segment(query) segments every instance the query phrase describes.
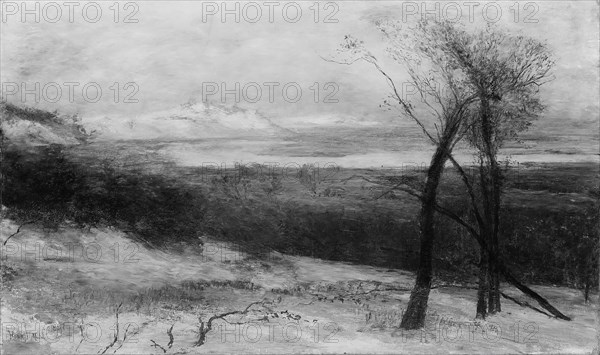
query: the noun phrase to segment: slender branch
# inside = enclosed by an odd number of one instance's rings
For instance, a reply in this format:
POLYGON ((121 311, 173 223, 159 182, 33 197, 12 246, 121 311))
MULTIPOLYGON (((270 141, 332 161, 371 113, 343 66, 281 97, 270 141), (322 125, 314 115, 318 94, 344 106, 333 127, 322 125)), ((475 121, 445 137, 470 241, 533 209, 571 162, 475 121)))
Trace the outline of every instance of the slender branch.
POLYGON ((403 185, 405 185, 405 182, 400 182, 383 193, 374 199, 377 200, 389 193, 395 190, 400 190, 409 194, 419 199, 423 198, 422 197, 419 193, 414 190, 412 190, 409 188, 399 188, 403 185))
POLYGON ((126 341, 129 328, 130 328, 131 324, 128 324, 127 329, 126 327, 125 333, 123 339, 123 340, 118 348, 117 347, 113 353, 114 354, 121 348, 126 341))
POLYGON ((11 238, 19 233, 20 233, 22 227, 28 224, 31 224, 37 221, 37 219, 35 220, 28 221, 20 225, 15 233, 11 234, 4 242, 3 245, 7 245, 6 244, 11 238))
POLYGON ((122 305, 122 303, 120 303, 116 308, 116 312, 115 310, 116 316, 116 331, 115 331, 113 340, 110 344, 106 346, 102 352, 98 352, 101 354, 105 354, 107 350, 113 346, 118 341, 119 331, 119 311, 122 305))
POLYGON ((397 90, 396 86, 394 82, 391 78, 377 63, 373 63, 379 72, 384 75, 392 87, 395 96, 398 101, 403 107, 406 112, 417 124, 421 129, 425 135, 429 138, 432 143, 436 145, 440 143, 435 140, 433 136, 429 133, 424 125, 413 113, 409 105, 402 99, 397 90))
POLYGON ((437 204, 436 204, 434 208, 438 212, 446 216, 455 221, 467 229, 468 232, 474 237, 478 240, 482 238, 481 237, 479 233, 469 224, 457 215, 451 211, 437 204))
POLYGON ((163 350, 164 354, 165 353, 168 351, 165 348, 158 344, 153 340, 150 340, 154 345, 151 346, 158 347, 163 350))
POLYGON ((542 307, 550 312, 557 318, 569 321, 572 319, 565 315, 549 303, 546 299, 530 288, 523 284, 513 275, 502 261, 498 255, 491 251, 490 246, 487 242, 475 229, 452 212, 437 205, 434 208, 439 212, 454 220, 465 227, 469 232, 489 254, 492 262, 502 274, 508 282, 520 290, 520 291, 536 300, 542 307))
POLYGON ((347 178, 340 180, 340 182, 345 184, 348 181, 354 178, 358 178, 374 184, 382 185, 381 183, 371 180, 363 176, 355 174, 347 178))
MULTIPOLYGON (((173 344, 174 338, 172 334, 172 330, 174 326, 174 323, 166 332, 169 337, 169 341, 167 345, 167 346, 169 349, 171 348, 173 344)), ((166 349, 159 344, 152 340, 153 339, 150 340, 154 345, 151 346, 158 347, 163 350, 164 353, 167 353, 167 349, 166 349)))
POLYGON ((434 138, 428 131, 425 126, 414 114, 411 107, 408 103, 404 101, 399 93, 396 85, 393 79, 381 68, 377 62, 375 57, 371 54, 367 54, 350 61, 339 61, 327 58, 321 57, 324 61, 340 64, 349 65, 358 61, 361 60, 371 64, 385 77, 388 84, 391 88, 393 92, 395 98, 402 107, 407 115, 420 127, 425 135, 435 144, 437 144, 437 142, 434 138))
POLYGON ((212 329, 213 321, 220 319, 226 320, 224 318, 230 315, 239 314, 246 314, 254 304, 255 305, 260 304, 264 306, 268 301, 264 300, 262 301, 258 301, 250 303, 244 310, 240 311, 233 311, 227 312, 217 315, 211 316, 206 323, 200 319, 199 339, 193 346, 200 346, 204 344, 206 340, 206 334, 212 329))
POLYGON ((174 338, 172 332, 174 325, 174 324, 167 330, 167 334, 169 337, 169 343, 167 344, 168 348, 171 348, 173 344, 174 340, 174 338))
POLYGON ((479 225, 483 224, 483 220, 478 208, 478 204, 477 204, 473 186, 470 181, 467 174, 459 163, 455 159, 452 154, 448 154, 448 157, 461 176, 462 179, 465 185, 471 201, 473 211, 477 220, 479 225))
POLYGON ((75 350, 77 353, 80 346, 86 338, 84 335, 83 330, 83 318, 82 320, 82 324, 77 327, 80 329, 81 339, 77 346, 75 350))
POLYGON ((547 316, 551 318, 553 317, 552 315, 545 312, 536 307, 533 306, 526 302, 522 302, 517 299, 507 295, 505 293, 501 292, 500 291, 501 296, 512 301, 517 304, 523 307, 527 307, 532 309, 547 316))

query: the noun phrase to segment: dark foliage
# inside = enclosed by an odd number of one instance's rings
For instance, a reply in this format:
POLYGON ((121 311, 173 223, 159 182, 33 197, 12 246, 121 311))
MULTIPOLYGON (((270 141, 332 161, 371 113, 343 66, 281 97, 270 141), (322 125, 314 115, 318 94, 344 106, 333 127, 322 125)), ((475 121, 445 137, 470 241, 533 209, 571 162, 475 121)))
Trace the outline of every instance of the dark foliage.
MULTIPOLYGON (((405 221, 395 212, 379 210, 375 204, 364 204, 352 211, 341 208, 317 208, 309 202, 285 201, 274 198, 264 198, 263 184, 274 179, 249 181, 249 190, 241 194, 230 192, 238 188, 226 179, 209 179, 202 184, 136 170, 116 169, 110 163, 75 159, 70 149, 57 145, 26 149, 11 145, 5 149, 1 167, 3 179, 2 203, 9 208, 9 217, 23 223, 34 219, 48 228, 56 228, 65 222, 81 227, 114 226, 155 246, 168 247, 177 242, 196 241, 199 235, 205 234, 240 245, 244 251, 259 256, 276 251, 325 259, 412 270, 417 268, 419 239, 416 221, 405 221)), ((583 211, 566 213, 555 210, 507 207, 503 208, 502 249, 514 270, 519 270, 518 276, 527 282, 558 284, 581 288, 597 288, 598 222, 597 207, 591 206, 583 211)), ((477 269, 478 249, 470 236, 453 222, 442 216, 436 216, 439 236, 434 249, 434 270, 438 277, 451 280, 473 277, 477 269)), ((444 196, 443 203, 467 219, 468 203, 464 197, 459 198, 460 182, 448 179, 443 188, 453 194, 444 196)))
POLYGON ((3 204, 8 207, 12 217, 21 221, 27 220, 38 220, 46 227, 56 227, 65 222, 71 222, 81 227, 114 226, 152 243, 162 244, 170 240, 183 240, 195 237, 205 215, 205 203, 203 197, 181 183, 157 176, 143 174, 133 171, 118 171, 108 166, 101 168, 79 164, 69 159, 67 149, 57 144, 28 151, 20 150, 13 147, 5 151, 2 163, 2 174, 4 179, 3 194, 3 204))

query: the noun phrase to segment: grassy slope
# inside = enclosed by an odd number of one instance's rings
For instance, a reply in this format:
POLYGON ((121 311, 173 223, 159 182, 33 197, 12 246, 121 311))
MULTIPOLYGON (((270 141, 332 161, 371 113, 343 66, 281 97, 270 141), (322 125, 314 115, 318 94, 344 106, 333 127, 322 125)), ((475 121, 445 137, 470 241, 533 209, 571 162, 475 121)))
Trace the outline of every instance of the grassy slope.
MULTIPOLYGON (((122 346, 117 353, 163 353, 149 341, 165 345, 169 341, 165 330, 174 323, 175 342, 170 352, 194 353, 200 351, 231 352, 407 352, 575 352, 590 351, 595 335, 597 294, 590 305, 583 304, 581 292, 570 289, 537 286, 538 290, 574 320, 570 323, 560 322, 507 301, 503 302, 504 312, 477 327, 473 322, 474 291, 456 288, 439 288, 432 292, 428 329, 424 336, 404 338, 396 329, 412 283, 412 274, 403 271, 277 254, 263 261, 209 242, 202 249, 185 245, 173 245, 171 252, 147 249, 114 230, 92 230, 88 233, 67 226, 58 232, 45 231, 32 224, 3 250, 7 258, 2 267, 2 322, 18 326, 11 334, 3 327, 3 345, 6 352, 35 353, 56 351, 62 353, 98 353, 111 343, 114 329, 114 307, 122 302, 119 342, 107 352, 122 346), (205 321, 211 315, 244 307, 262 298, 282 299, 269 311, 255 312, 244 318, 231 317, 231 322, 255 320, 267 315, 269 320, 259 322, 263 337, 256 343, 245 340, 222 339, 218 327, 209 333, 207 344, 193 349, 199 316, 205 321), (286 342, 281 332, 268 339, 269 325, 279 324, 275 330, 291 322, 300 326, 289 328, 289 337, 302 328, 303 339, 286 342), (82 340, 77 324, 97 324, 102 333, 99 340, 82 340), (481 329, 493 323, 500 324, 503 340, 484 339, 481 329), (75 257, 55 256, 51 250, 67 251, 75 247, 75 257), (121 344, 127 321, 138 334, 129 333, 129 340, 121 344), (449 341, 459 325, 463 331, 463 340, 449 341), (38 252, 38 259, 23 258, 21 252, 33 250, 38 252), (63 331, 56 341, 49 341, 57 334, 47 332, 54 327, 63 331), (518 337, 510 326, 521 321, 518 337), (102 252, 99 262, 91 262, 97 250, 102 252), (376 287, 400 289, 395 291, 373 291, 376 287), (300 321, 290 319, 288 314, 301 315, 300 321), (132 252, 137 261, 125 263, 132 252), (78 252, 87 246, 87 259, 78 252), (332 339, 325 340, 335 329, 339 329, 332 339), (320 334, 315 341, 315 326, 320 334)), ((292 201, 302 208, 319 211, 345 208, 350 213, 360 214, 367 208, 374 213, 389 212, 401 220, 411 220, 418 208, 415 200, 401 193, 393 193, 374 201, 385 189, 371 182, 385 180, 398 172, 360 169, 346 169, 318 185, 314 194, 295 178, 286 180, 282 190, 272 201, 292 201), (334 195, 325 194, 327 188, 341 192, 334 195)), ((594 204, 598 196, 598 166, 589 164, 531 166, 509 184, 506 201, 509 207, 558 212, 577 212, 594 204)), ((207 180, 198 181, 196 170, 165 165, 160 156, 142 148, 132 150, 114 145, 112 152, 104 147, 88 146, 75 150, 83 163, 98 157, 98 148, 110 160, 120 162, 122 170, 136 169, 189 178, 188 182, 205 188, 207 180)), ((443 189, 448 197, 463 193, 455 177, 449 176, 443 189)), ((249 199, 264 200, 266 195, 259 185, 253 185, 249 199)), ((2 241, 18 227, 5 219, 2 229, 2 241)), ((506 287, 508 293, 518 295, 517 291, 506 287)))
MULTIPOLYGON (((427 330, 417 334, 403 334, 395 328, 407 303, 413 275, 407 272, 274 253, 262 260, 248 256, 244 252, 209 241, 201 248, 189 248, 183 253, 169 254, 134 244, 118 231, 92 229, 88 234, 69 227, 52 234, 32 228, 25 230, 7 251, 4 270, 14 270, 14 278, 5 275, 2 291, 3 346, 6 353, 99 353, 112 342, 115 326, 115 306, 121 303, 119 341, 107 353, 123 345, 117 353, 164 353, 160 349, 151 347, 151 339, 165 347, 169 338, 166 331, 173 324, 174 344, 168 352, 190 353, 207 352, 231 353, 239 351, 257 353, 301 352, 440 353, 589 352, 594 344, 598 295, 594 295, 592 304, 583 304, 581 293, 567 288, 535 287, 574 320, 570 322, 559 321, 504 300, 502 314, 489 318, 486 322, 474 323, 475 291, 452 287, 439 288, 432 291, 427 330), (211 315, 244 308, 250 303, 262 299, 276 300, 269 311, 258 307, 246 316, 228 316, 229 322, 253 322, 253 326, 227 324, 217 320, 204 346, 194 347, 199 315, 205 321, 211 315), (20 253, 27 244, 30 251, 39 246, 39 256, 23 258, 20 253), (89 327, 90 336, 84 340, 77 325, 83 323, 89 327), (227 335, 218 326, 244 332, 237 340, 231 333, 227 335), (22 326, 11 335, 6 333, 7 324, 22 326), (121 341, 129 323, 129 341, 121 341), (103 333, 97 340, 92 336, 95 328, 103 333), (372 291, 376 289, 396 288, 401 291, 372 291), (79 251, 88 246, 88 258, 79 251), (517 334, 513 327, 518 321, 520 330, 517 334), (463 338, 452 340, 460 331, 463 338), (115 259, 114 248, 121 251, 115 259), (296 332, 302 336, 294 341, 296 332), (287 339, 281 329, 287 329, 287 339)), ((3 239, 17 227, 6 219, 2 227, 3 239)), ((519 297, 518 291, 504 285, 505 292, 519 297)))

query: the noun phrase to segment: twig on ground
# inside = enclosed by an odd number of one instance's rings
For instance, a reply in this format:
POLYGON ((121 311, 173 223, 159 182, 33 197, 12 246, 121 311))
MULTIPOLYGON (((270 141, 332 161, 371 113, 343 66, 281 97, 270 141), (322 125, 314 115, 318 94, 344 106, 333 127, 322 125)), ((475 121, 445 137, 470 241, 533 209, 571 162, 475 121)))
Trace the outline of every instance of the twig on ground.
POLYGON ((113 346, 118 341, 119 331, 119 318, 118 320, 119 315, 119 311, 122 305, 122 303, 120 303, 116 308, 116 329, 114 337, 112 342, 108 345, 104 349, 100 354, 105 354, 107 350, 113 346))
POLYGON ((120 347, 116 348, 114 352, 112 353, 114 354, 122 347, 125 342, 127 338, 128 331, 131 325, 132 324, 128 324, 128 325, 125 331, 124 335, 123 340, 119 346, 120 347))
POLYGON ((158 347, 163 350, 164 354, 165 353, 168 351, 165 348, 158 344, 153 340, 149 340, 155 345, 150 345, 156 348, 157 347, 158 347))
POLYGON ((200 324, 199 331, 199 336, 198 341, 193 346, 200 346, 204 344, 206 340, 206 336, 208 332, 212 329, 213 322, 218 319, 222 319, 229 323, 225 318, 230 315, 238 314, 242 315, 247 313, 253 305, 261 304, 264 308, 265 303, 270 303, 270 301, 262 300, 264 301, 259 301, 250 303, 243 311, 233 311, 227 312, 217 315, 210 317, 206 323, 199 317, 200 324))
MULTIPOLYGON (((167 345, 167 348, 171 348, 173 344, 174 340, 174 338, 172 332, 174 325, 174 324, 169 328, 168 328, 166 332, 169 337, 169 341, 167 345)), ((155 345, 150 345, 156 348, 157 347, 158 347, 163 350, 164 353, 167 353, 167 349, 166 349, 159 344, 155 342, 155 341, 151 339, 150 341, 155 345)))
POLYGON ((315 301, 314 299, 312 300, 308 303, 299 303, 296 305, 303 305, 307 306, 308 305, 312 305, 315 301))
POLYGON ((172 332, 174 325, 174 324, 167 330, 167 334, 169 337, 169 343, 167 344, 168 348, 171 348, 173 344, 174 340, 174 338, 172 332))
POLYGON ((80 346, 85 339, 84 332, 83 334, 83 329, 84 325, 83 324, 83 318, 82 320, 82 324, 78 326, 80 330, 81 335, 81 339, 75 350, 75 352, 77 352, 80 346))

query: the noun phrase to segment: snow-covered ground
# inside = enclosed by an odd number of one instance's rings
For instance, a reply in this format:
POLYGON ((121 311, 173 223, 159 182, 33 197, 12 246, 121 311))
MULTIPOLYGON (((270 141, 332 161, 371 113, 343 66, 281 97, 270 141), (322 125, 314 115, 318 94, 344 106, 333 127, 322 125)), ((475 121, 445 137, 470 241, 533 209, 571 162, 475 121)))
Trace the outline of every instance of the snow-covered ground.
MULTIPOLYGON (((533 287, 571 318, 571 322, 560 321, 503 299, 503 312, 482 322, 474 322, 475 291, 457 287, 442 287, 432 290, 426 329, 416 332, 403 332, 397 328, 413 282, 413 275, 409 272, 285 255, 272 251, 259 258, 250 256, 240 248, 222 244, 202 235, 197 246, 182 246, 175 243, 170 251, 151 250, 118 231, 93 229, 88 232, 68 227, 56 232, 43 231, 34 227, 25 227, 2 248, 2 346, 5 353, 124 353, 323 353, 589 353, 597 344, 598 296, 594 295, 591 303, 585 305, 581 291, 559 287, 533 287), (211 316, 231 311, 241 311, 257 300, 265 303, 252 306, 246 314, 234 314, 214 321, 203 346, 195 347, 200 319, 206 323, 211 316), (172 345, 167 331, 172 326, 172 345)), ((1 224, 2 242, 18 227, 8 219, 1 224)), ((525 300, 517 290, 504 284, 503 292, 525 300)))

